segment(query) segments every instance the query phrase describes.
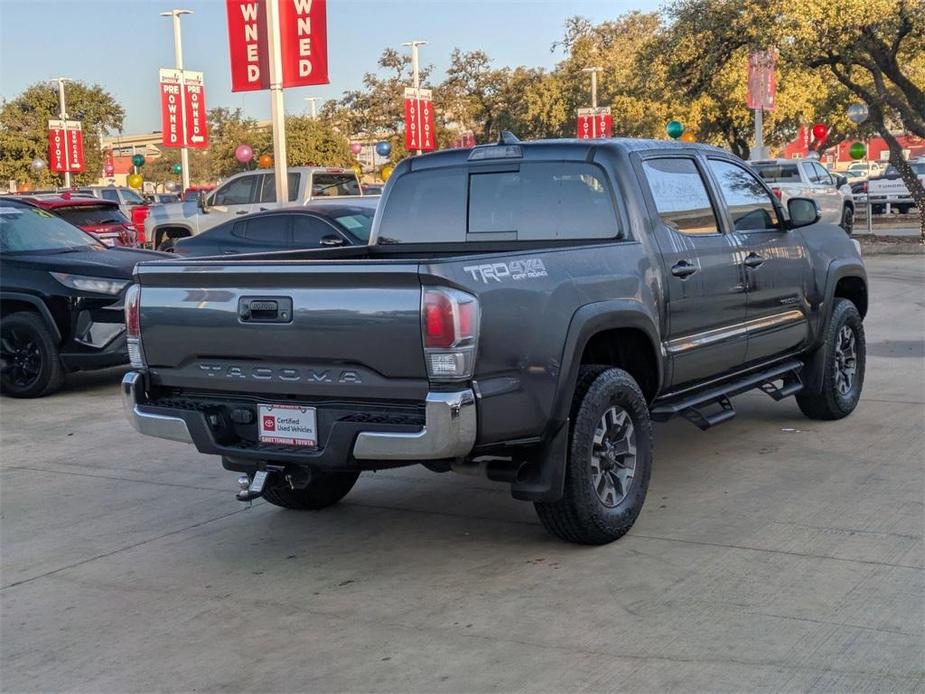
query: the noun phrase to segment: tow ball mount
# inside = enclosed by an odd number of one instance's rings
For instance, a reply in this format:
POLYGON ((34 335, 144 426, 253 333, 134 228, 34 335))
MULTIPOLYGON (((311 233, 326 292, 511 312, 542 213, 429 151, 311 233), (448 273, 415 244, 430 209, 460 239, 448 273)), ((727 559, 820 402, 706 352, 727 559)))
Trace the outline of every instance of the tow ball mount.
POLYGON ((252 478, 247 475, 242 475, 238 478, 238 482, 240 489, 236 496, 239 501, 246 502, 250 502, 262 495, 270 474, 284 474, 284 468, 280 466, 264 465, 260 469, 256 470, 252 478))

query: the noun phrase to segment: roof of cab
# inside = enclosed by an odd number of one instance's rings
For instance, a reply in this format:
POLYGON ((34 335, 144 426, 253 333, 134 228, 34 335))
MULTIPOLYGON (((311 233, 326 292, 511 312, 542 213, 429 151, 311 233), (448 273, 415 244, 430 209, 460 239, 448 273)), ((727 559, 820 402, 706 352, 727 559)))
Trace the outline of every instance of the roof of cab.
MULTIPOLYGON (((465 148, 442 150, 409 159, 411 170, 450 165, 468 160, 471 153, 475 150, 515 145, 523 148, 524 153, 542 151, 546 157, 559 157, 569 160, 585 160, 592 149, 599 148, 609 148, 625 153, 653 150, 680 150, 719 153, 727 153, 726 151, 711 145, 670 140, 662 140, 627 138, 587 139, 564 138, 524 141, 508 141, 478 145, 473 148, 465 148)), ((500 162, 504 159, 484 159, 485 164, 492 161, 500 162)))
POLYGON ((66 193, 58 196, 21 196, 20 199, 42 209, 53 209, 79 207, 89 206, 98 207, 105 206, 114 207, 118 207, 118 203, 93 197, 71 196, 66 193))

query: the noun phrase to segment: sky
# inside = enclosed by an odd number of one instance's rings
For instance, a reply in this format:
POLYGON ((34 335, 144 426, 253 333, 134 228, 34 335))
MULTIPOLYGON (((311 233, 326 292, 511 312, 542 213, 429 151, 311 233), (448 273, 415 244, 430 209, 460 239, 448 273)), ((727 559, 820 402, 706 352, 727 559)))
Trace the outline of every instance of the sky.
MULTIPOLYGON (((68 77, 102 85, 125 107, 124 134, 137 134, 161 129, 157 69, 175 66, 171 19, 159 17, 159 12, 176 8, 193 10, 193 15, 181 18, 185 68, 204 72, 207 108, 219 106, 242 107, 245 115, 258 119, 269 119, 269 92, 231 93, 225 8, 223 0, 0 0, 0 98, 13 98, 30 84, 58 77, 68 77)), ((376 71, 378 57, 386 46, 402 50, 401 43, 414 39, 430 42, 420 49, 420 63, 434 65, 437 82, 443 77, 452 49, 485 50, 498 65, 554 66, 564 56, 549 51, 554 42, 561 39, 566 19, 576 15, 600 22, 635 9, 650 11, 658 8, 659 0, 328 0, 328 50, 330 85, 285 90, 287 113, 307 112, 305 97, 339 98, 345 90, 360 88, 364 72, 376 71)))

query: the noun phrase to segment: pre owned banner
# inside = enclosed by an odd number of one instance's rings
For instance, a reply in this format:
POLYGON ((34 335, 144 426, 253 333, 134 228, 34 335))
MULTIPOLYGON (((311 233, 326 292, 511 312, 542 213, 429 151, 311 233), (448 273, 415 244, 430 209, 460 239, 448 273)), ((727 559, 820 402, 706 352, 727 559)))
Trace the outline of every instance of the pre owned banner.
MULTIPOLYGON (((329 83, 326 32, 326 0, 278 0, 282 77, 282 87, 296 87, 329 83)), ((226 0, 226 9, 233 92, 270 89, 266 0, 226 0)))
POLYGON ((194 71, 181 71, 174 69, 160 69, 160 85, 162 116, 162 144, 167 147, 187 147, 203 148, 207 146, 208 140, 203 79, 203 73, 194 71))
POLYGON ((48 151, 49 161, 49 169, 57 173, 79 173, 85 171, 85 165, 81 121, 67 121, 54 119, 49 121, 48 126, 49 147, 48 151))
POLYGON ((432 99, 432 91, 427 89, 416 90, 410 87, 405 89, 405 141, 406 149, 411 150, 431 151, 435 149, 435 116, 432 99))

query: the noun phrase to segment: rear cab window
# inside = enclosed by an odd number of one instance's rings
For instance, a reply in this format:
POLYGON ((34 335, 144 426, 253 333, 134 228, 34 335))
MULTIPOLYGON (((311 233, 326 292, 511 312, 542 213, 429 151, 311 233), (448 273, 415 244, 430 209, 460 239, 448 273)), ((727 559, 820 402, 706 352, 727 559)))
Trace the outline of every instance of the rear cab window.
POLYGON ((754 163, 752 166, 764 180, 770 183, 799 183, 801 179, 797 163, 754 163))
POLYGON ((358 180, 354 173, 314 173, 312 179, 312 197, 360 196, 361 192, 358 180))
POLYGON ((87 206, 62 207, 54 210, 58 216, 78 226, 91 226, 111 224, 122 224, 126 225, 130 223, 117 206, 105 205, 93 205, 87 206))
POLYGON ((518 161, 469 166, 459 166, 410 172, 397 179, 383 210, 379 231, 379 243, 400 243, 486 241, 588 240, 618 238, 621 230, 606 175, 599 166, 585 162, 518 161))

